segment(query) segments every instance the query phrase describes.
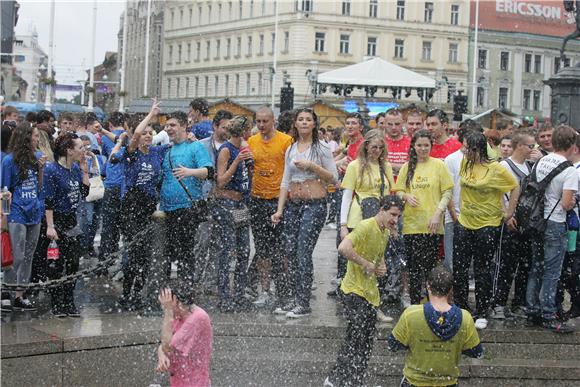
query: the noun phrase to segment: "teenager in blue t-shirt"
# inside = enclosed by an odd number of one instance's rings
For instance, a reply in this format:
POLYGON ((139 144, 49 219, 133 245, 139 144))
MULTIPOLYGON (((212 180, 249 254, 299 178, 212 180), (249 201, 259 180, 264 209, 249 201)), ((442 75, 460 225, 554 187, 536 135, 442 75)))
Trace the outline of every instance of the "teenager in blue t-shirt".
MULTIPOLYGON (((60 254, 58 259, 49 265, 48 274, 49 279, 57 279, 64 275, 75 274, 78 270, 80 257, 82 253, 80 238, 82 232, 77 224, 76 214, 78 206, 88 195, 90 186, 87 161, 83 144, 79 137, 73 133, 66 133, 56 139, 54 155, 56 162, 46 165, 44 173, 45 209, 47 228, 47 238, 57 240, 60 254)), ((81 316, 74 303, 73 294, 76 282, 75 280, 59 286, 50 288, 53 315, 60 317, 66 316, 75 317, 81 316)))
MULTIPOLYGON (((40 222, 42 217, 43 205, 41 193, 43 173, 46 157, 39 152, 35 152, 39 141, 39 130, 30 126, 29 122, 24 122, 15 128, 11 138, 9 149, 10 153, 6 155, 2 161, 2 177, 1 186, 6 188, 10 191, 12 199, 10 209, 10 213, 7 217, 8 226, 13 256, 13 266, 6 271, 6 282, 21 285, 29 284, 31 274, 33 257, 40 231, 40 222)), ((22 291, 16 291, 14 301, 12 305, 15 309, 31 310, 35 309, 22 291)))
POLYGON ((178 260, 178 278, 187 282, 192 282, 194 274, 194 257, 195 235, 200 223, 204 221, 207 216, 206 204, 202 196, 202 180, 207 179, 212 179, 214 174, 213 164, 205 147, 198 142, 187 142, 187 115, 182 112, 174 112, 169 115, 166 124, 165 129, 173 145, 165 156, 162 166, 162 183, 160 197, 160 209, 166 213, 166 238, 167 244, 164 250, 165 260, 164 259, 165 269, 169 276, 170 270, 170 263, 171 259, 178 260))
POLYGON ((152 241, 149 235, 142 235, 136 239, 135 236, 148 228, 151 223, 151 217, 156 208, 158 200, 158 187, 163 159, 169 147, 168 145, 160 146, 151 146, 153 137, 153 130, 148 122, 159 113, 159 104, 155 101, 148 115, 137 126, 127 147, 121 147, 121 142, 112 149, 111 163, 123 163, 124 178, 121 190, 121 231, 125 242, 128 246, 127 251, 128 260, 123 268, 123 294, 118 303, 125 309, 132 310, 140 309, 142 305, 140 293, 144 286, 150 266, 152 246, 152 241))
POLYGON ((249 213, 246 204, 249 198, 250 186, 248 166, 252 159, 252 155, 248 147, 242 147, 244 133, 250 129, 246 118, 242 116, 235 116, 226 127, 231 138, 221 146, 218 152, 216 168, 217 172, 216 187, 214 191, 215 205, 213 209, 214 217, 221 241, 218 259, 218 288, 220 300, 220 309, 224 312, 245 309, 244 291, 246 283, 246 269, 248 265, 250 250, 250 236, 249 213), (236 262, 234 277, 234 291, 232 296, 230 289, 229 272, 230 263, 233 258, 236 262), (233 211, 241 212, 245 211, 248 219, 244 222, 235 222, 233 211))

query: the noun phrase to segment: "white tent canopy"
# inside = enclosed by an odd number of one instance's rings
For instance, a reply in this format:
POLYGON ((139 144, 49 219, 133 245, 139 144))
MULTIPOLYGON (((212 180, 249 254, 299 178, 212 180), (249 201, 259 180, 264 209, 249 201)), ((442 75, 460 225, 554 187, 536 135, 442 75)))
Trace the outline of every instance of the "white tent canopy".
POLYGON ((380 58, 374 58, 363 62, 323 73, 318 75, 317 82, 321 84, 351 85, 360 86, 394 87, 411 88, 428 88, 432 89, 436 88, 436 82, 435 80, 391 63, 380 58))

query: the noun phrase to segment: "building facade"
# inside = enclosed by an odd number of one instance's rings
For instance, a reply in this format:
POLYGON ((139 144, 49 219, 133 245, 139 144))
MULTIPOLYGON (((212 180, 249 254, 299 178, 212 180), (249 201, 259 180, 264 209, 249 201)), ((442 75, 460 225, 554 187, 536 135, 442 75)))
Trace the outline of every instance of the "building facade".
MULTIPOLYGON (((145 77, 146 29, 148 0, 128 0, 128 25, 126 54, 127 58, 125 76, 125 86, 121 85, 120 90, 126 91, 128 100, 149 96, 161 96, 161 91, 164 20, 163 14, 165 0, 155 0, 151 1, 149 49, 149 59, 147 81, 147 90, 145 90, 145 77)), ((118 51, 119 55, 118 68, 122 67, 124 12, 120 19, 120 27, 118 35, 118 51)))
POLYGON ((3 54, 8 54, 0 56, 0 95, 8 99, 20 99, 21 94, 19 84, 13 75, 13 55, 14 37, 15 33, 14 30, 18 20, 18 15, 19 5, 16 1, 10 0, 0 1, 0 29, 1 47, 0 49, 3 54))
MULTIPOLYGON (((504 108, 524 117, 543 119, 550 117, 550 87, 543 83, 555 74, 562 65, 559 52, 563 37, 574 31, 575 26, 569 14, 563 9, 562 2, 542 1, 519 2, 517 8, 513 2, 505 0, 479 2, 479 21, 478 42, 475 55, 473 56, 475 4, 472 4, 472 18, 469 57, 469 81, 472 81, 473 67, 476 72, 475 84, 470 83, 470 106, 475 105, 475 114, 494 108, 504 108)), ((567 56, 566 66, 580 62, 580 41, 569 41, 566 52, 567 56)))
MULTIPOLYGON (((290 82, 295 90, 295 104, 303 104, 314 100, 313 83, 317 74, 363 61, 367 57, 378 57, 438 80, 441 87, 432 100, 435 104, 448 102, 448 88, 465 88, 467 69, 469 18, 469 2, 465 0, 445 0, 426 2, 403 0, 392 1, 378 0, 351 1, 311 0, 288 1, 243 0, 239 1, 195 1, 189 2, 167 1, 165 7, 165 33, 162 98, 182 98, 205 97, 211 100, 228 97, 250 106, 270 103, 274 90, 276 105, 279 101, 279 91, 285 82, 290 82), (277 3, 278 9, 278 29, 275 35, 275 9, 277 3), (272 88, 272 76, 275 66, 276 70, 275 83, 272 88), (274 67, 274 52, 278 53, 274 67)), ((375 97, 386 97, 382 90, 375 97)), ((365 94, 355 90, 353 96, 365 94)), ((333 97, 332 92, 323 97, 333 97)))
POLYGON ((27 35, 16 35, 14 45, 14 65, 17 75, 21 77, 27 84, 25 95, 20 96, 22 101, 37 102, 44 102, 46 87, 47 72, 48 56, 41 48, 38 41, 38 35, 34 27, 27 35))

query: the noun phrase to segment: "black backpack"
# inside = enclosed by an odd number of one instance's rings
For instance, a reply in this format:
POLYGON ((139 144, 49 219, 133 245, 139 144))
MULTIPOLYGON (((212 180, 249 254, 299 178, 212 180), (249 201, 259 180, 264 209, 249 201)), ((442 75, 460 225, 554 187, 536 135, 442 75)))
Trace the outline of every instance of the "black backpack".
MULTIPOLYGON (((518 231, 522 234, 527 234, 531 233, 535 234, 544 232, 547 219, 544 219, 544 211, 545 191, 548 186, 555 177, 573 164, 566 160, 560 164, 547 175, 541 182, 537 182, 536 172, 539 161, 534 166, 530 175, 524 177, 521 181, 521 191, 514 217, 517 223, 518 231)), ((552 215, 560 200, 559 199, 550 212, 548 218, 552 215)))

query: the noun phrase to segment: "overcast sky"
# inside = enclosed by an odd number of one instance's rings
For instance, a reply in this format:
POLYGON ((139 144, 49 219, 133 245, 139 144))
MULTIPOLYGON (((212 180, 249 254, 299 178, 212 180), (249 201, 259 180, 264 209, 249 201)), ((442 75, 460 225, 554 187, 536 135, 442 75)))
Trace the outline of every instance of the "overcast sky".
MULTIPOLYGON (((56 0, 55 9, 54 52, 54 63, 57 81, 62 84, 74 84, 76 80, 86 79, 86 74, 83 70, 88 69, 90 65, 92 34, 92 24, 93 0, 82 0, 70 1, 56 0)), ((117 51, 118 46, 117 35, 119 28, 120 16, 124 10, 124 0, 97 0, 97 35, 94 61, 94 65, 102 63, 106 51, 117 51)), ((49 51, 50 0, 16 0, 20 3, 19 18, 16 28, 16 35, 27 34, 35 27, 38 34, 39 44, 48 55, 49 51)))

